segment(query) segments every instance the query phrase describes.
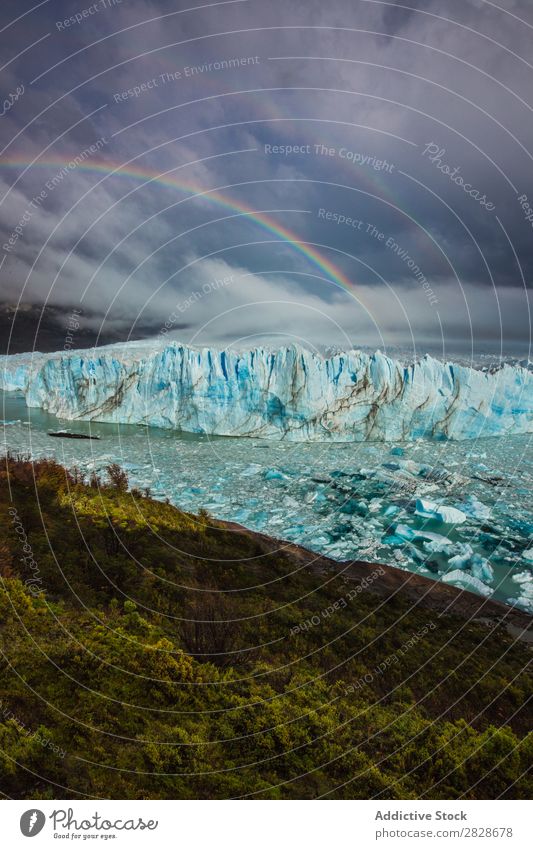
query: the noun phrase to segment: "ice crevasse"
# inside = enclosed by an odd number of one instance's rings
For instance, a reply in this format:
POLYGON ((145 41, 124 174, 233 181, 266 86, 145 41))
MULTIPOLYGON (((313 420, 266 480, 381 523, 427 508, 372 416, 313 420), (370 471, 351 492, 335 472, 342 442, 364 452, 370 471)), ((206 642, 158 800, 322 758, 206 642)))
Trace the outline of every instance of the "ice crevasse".
POLYGON ((152 425, 195 433, 287 439, 298 441, 386 441, 418 438, 463 439, 533 432, 533 373, 522 365, 503 365, 492 372, 440 361, 428 355, 408 366, 379 352, 369 354, 356 350, 324 357, 293 344, 276 350, 260 347, 242 352, 146 340, 77 351, 10 355, 0 358, 0 389, 23 392, 28 406, 41 408, 63 419, 152 425))

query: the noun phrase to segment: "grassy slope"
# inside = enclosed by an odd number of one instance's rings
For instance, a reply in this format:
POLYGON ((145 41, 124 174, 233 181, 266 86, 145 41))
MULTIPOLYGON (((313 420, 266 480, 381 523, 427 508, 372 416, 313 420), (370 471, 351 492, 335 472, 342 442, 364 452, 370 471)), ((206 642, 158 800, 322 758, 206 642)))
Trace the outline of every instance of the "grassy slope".
POLYGON ((214 798, 254 794, 259 798, 309 798, 329 794, 329 798, 466 798, 530 797, 533 786, 526 773, 533 751, 533 740, 527 736, 526 704, 532 681, 525 671, 531 647, 512 638, 528 619, 497 605, 391 568, 372 580, 376 567, 359 563, 338 565, 291 545, 279 550, 272 540, 230 525, 182 513, 171 506, 113 487, 88 487, 51 462, 35 464, 11 460, 0 469, 0 637, 3 656, 0 683, 0 790, 11 797, 214 798), (371 585, 354 593, 363 577, 371 585), (19 526, 8 509, 15 507, 19 526))

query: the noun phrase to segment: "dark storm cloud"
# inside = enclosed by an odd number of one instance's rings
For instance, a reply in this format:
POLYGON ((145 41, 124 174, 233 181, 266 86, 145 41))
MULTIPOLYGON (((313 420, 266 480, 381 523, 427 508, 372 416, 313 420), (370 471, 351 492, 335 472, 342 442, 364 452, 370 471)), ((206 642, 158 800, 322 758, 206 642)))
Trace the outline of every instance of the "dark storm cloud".
POLYGON ((395 344, 413 336, 425 344, 443 331, 450 340, 468 340, 472 324, 476 340, 514 342, 528 343, 529 327, 527 292, 533 270, 528 202, 533 207, 533 167, 531 137, 532 16, 529 2, 514 2, 506 11, 483 2, 350 2, 243 2, 190 6, 151 2, 49 2, 9 27, 9 22, 32 6, 8 1, 2 8, 5 113, 0 120, 0 145, 6 148, 0 173, 0 193, 10 192, 0 207, 1 269, 4 300, 72 304, 83 295, 88 308, 121 325, 140 316, 157 330, 171 311, 206 286, 208 291, 188 305, 183 323, 224 341, 241 333, 272 333, 281 309, 283 331, 341 344, 343 332, 355 342, 380 343, 380 333, 395 344), (304 241, 322 245, 319 252, 354 284, 349 291, 321 279, 327 273, 277 236, 210 196, 189 201, 195 191, 223 187, 233 203, 265 211, 304 241), (130 162, 129 168, 149 175, 171 169, 182 187, 151 182, 141 188, 142 176, 109 176, 90 167, 130 162), (50 191, 46 185, 69 162, 84 161, 70 169, 50 191), (234 274, 233 284, 210 290, 213 281, 234 274), (23 175, 17 161, 36 158, 40 161, 23 175), (86 152, 97 140, 103 140, 95 154, 86 152), (23 84, 20 98, 8 98, 23 84))

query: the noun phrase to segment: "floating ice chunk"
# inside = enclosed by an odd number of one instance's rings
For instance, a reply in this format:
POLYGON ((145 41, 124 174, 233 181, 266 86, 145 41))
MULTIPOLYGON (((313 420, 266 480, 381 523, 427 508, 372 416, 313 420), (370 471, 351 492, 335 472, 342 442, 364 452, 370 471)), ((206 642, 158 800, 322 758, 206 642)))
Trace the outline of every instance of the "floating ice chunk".
POLYGON ((533 613, 533 600, 526 597, 521 596, 517 598, 508 598, 507 603, 514 606, 520 607, 529 613, 533 613))
POLYGON ((533 563, 533 548, 531 548, 521 553, 522 554, 522 558, 529 562, 533 563))
POLYGON ((397 546, 401 546, 405 543, 405 539, 399 535, 393 534, 389 534, 384 536, 381 541, 383 545, 396 547, 397 546))
POLYGON ((448 560, 448 567, 454 570, 458 569, 464 571, 469 568, 471 559, 474 553, 472 548, 469 544, 459 543, 454 548, 455 554, 448 560))
POLYGON ((441 553, 449 556, 454 551, 454 544, 447 538, 444 537, 438 540, 429 540, 424 542, 424 549, 429 553, 441 553))
POLYGON ((326 546, 328 546, 330 542, 329 538, 323 535, 320 535, 315 537, 306 538, 306 543, 311 547, 315 548, 322 549, 326 546))
POLYGON ((403 456, 405 452, 403 448, 399 446, 396 446, 391 449, 390 454, 394 456, 403 456))
POLYGON ((512 580, 520 586, 520 592, 518 597, 508 599, 508 603, 518 606, 529 612, 533 613, 533 574, 527 570, 513 575, 512 580))
POLYGON ((233 521, 240 523, 245 523, 248 518, 250 513, 249 509, 241 508, 233 513, 233 521))
POLYGON ((297 524, 285 529, 283 533, 285 538, 293 540, 297 540, 302 537, 306 530, 305 525, 297 524))
POLYGON ((494 578, 494 572, 492 567, 487 560, 474 552, 471 545, 464 543, 459 543, 439 546, 439 543, 426 543, 424 547, 428 551, 436 553, 441 553, 450 557, 441 571, 448 571, 448 574, 458 571, 471 573, 474 578, 486 583, 490 583, 494 578))
POLYGON ((269 519, 269 514, 265 511, 258 511, 258 512, 251 514, 249 520, 252 526, 256 528, 262 528, 269 519))
POLYGON ((472 575, 485 583, 491 583, 494 578, 494 572, 492 567, 486 559, 477 554, 474 554, 470 562, 470 567, 472 575))
POLYGON ((253 476, 261 472, 263 468, 260 464, 253 463, 251 464, 239 474, 242 477, 248 477, 253 476))
POLYGON ((353 544, 349 543, 344 543, 339 541, 334 545, 330 547, 327 551, 328 556, 340 560, 344 559, 352 554, 353 550, 353 544))
POLYGON ((340 512, 345 514, 352 515, 356 514, 364 517, 369 513, 369 509, 365 501, 361 500, 357 501, 354 499, 349 499, 343 503, 340 508, 340 512))
MULTIPOLYGON (((183 488, 181 495, 188 497, 195 495, 202 494, 206 491, 204 488, 194 486, 183 488)), ((158 483, 154 486, 159 489, 163 488, 163 484, 158 483)))
POLYGON ((439 521, 448 524, 462 524, 467 518, 464 512, 456 508, 443 505, 439 505, 433 502, 423 499, 417 499, 416 504, 416 514, 422 517, 439 521))
POLYGON ((416 513, 423 516, 434 513, 437 507, 436 503, 422 499, 417 499, 416 504, 416 513))
POLYGON ((459 585, 460 588, 467 588, 472 590, 487 597, 492 595, 492 590, 479 579, 469 574, 458 569, 444 574, 441 579, 444 582, 459 585))
POLYGON ((428 545, 429 544, 434 544, 438 546, 443 546, 450 542, 447 538, 439 534, 432 532, 424 530, 416 530, 416 540, 429 541, 428 545))
POLYGON ((434 543, 438 546, 451 545, 450 541, 444 536, 429 531, 416 529, 402 523, 398 523, 393 529, 394 535, 402 538, 403 540, 412 541, 418 540, 423 541, 429 541, 434 543))
POLYGON ((268 469, 264 474, 264 480, 288 480, 287 476, 277 469, 268 469))
POLYGON ((485 505, 474 496, 470 496, 459 506, 467 515, 480 520, 488 520, 491 516, 491 508, 485 505))
POLYGON ((425 472, 428 468, 428 466, 421 464, 409 459, 399 461, 399 465, 402 470, 411 474, 417 476, 425 472))
POLYGON ((394 530, 394 535, 404 541, 411 541, 415 539, 418 533, 412 528, 404 524, 398 523, 394 530))
POLYGON ((523 572, 517 573, 511 578, 514 582, 526 587, 533 593, 533 574, 527 570, 523 572))
POLYGON ((319 490, 311 496, 310 503, 323 504, 327 502, 327 498, 325 493, 324 492, 319 490))

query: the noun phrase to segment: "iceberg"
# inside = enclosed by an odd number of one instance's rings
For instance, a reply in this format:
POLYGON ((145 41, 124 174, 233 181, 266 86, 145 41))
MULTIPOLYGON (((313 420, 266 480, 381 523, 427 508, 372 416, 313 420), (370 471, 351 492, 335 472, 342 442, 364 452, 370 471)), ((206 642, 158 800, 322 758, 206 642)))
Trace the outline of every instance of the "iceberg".
POLYGON ((533 613, 533 575, 529 572, 525 571, 514 575, 512 580, 520 586, 520 592, 518 597, 509 598, 507 603, 518 606, 530 613, 533 613))
POLYGON ((487 559, 482 557, 478 554, 474 554, 471 560, 470 567, 473 576, 486 583, 491 583, 494 579, 494 571, 487 559))
POLYGON ((467 570, 471 562, 472 557, 475 555, 471 545, 467 543, 459 543, 455 546, 453 546, 449 553, 450 554, 447 566, 456 570, 458 569, 463 571, 467 570))
POLYGON ((415 513, 423 518, 432 519, 442 523, 451 524, 461 524, 466 521, 466 515, 459 509, 452 507, 443 505, 439 505, 433 502, 422 499, 417 499, 415 513))
POLYGON ((159 338, 92 349, 44 354, 7 355, 1 358, 0 389, 23 392, 28 407, 40 408, 62 419, 149 425, 195 433, 304 441, 404 441, 422 438, 458 440, 533 432, 533 371, 518 365, 504 364, 496 370, 484 371, 462 365, 442 362, 427 355, 408 367, 378 351, 372 355, 356 350, 325 357, 294 344, 274 350, 263 347, 244 351, 195 348, 159 338))
POLYGON ((460 509, 469 516, 482 521, 490 519, 492 510, 472 495, 465 500, 465 502, 459 505, 460 509))
POLYGON ((461 588, 468 589, 481 595, 488 596, 492 595, 492 590, 478 578, 459 570, 454 570, 443 575, 441 580, 446 583, 451 583, 461 588))

